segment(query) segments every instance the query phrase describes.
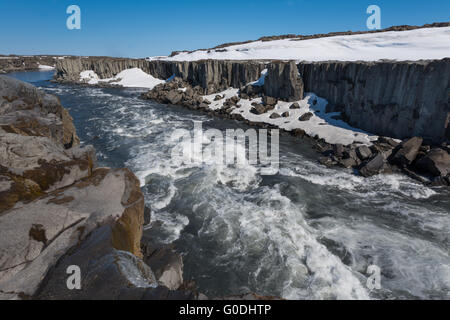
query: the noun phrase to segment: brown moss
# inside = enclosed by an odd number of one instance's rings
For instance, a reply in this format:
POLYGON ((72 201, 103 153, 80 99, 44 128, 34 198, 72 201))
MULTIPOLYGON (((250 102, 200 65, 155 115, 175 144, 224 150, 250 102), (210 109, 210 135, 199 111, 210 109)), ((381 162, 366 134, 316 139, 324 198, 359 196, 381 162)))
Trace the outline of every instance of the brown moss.
POLYGON ((62 180, 65 175, 70 173, 70 167, 78 166, 82 171, 91 170, 92 166, 89 160, 80 159, 82 160, 73 160, 61 162, 56 161, 52 161, 48 162, 44 160, 39 160, 38 163, 41 167, 34 169, 25 171, 23 174, 23 178, 29 179, 35 182, 39 185, 42 190, 47 190, 53 185, 58 182, 62 180))
POLYGON ((2 172, 1 175, 7 180, 11 181, 11 185, 10 189, 6 191, 0 192, 0 214, 14 207, 15 204, 20 201, 27 202, 31 201, 38 198, 44 194, 38 185, 32 181, 19 176, 16 176, 10 173, 2 172))
POLYGON ((124 210, 124 212, 118 221, 114 225, 112 233, 112 244, 115 249, 129 252, 138 257, 143 258, 140 245, 143 231, 144 205, 144 198, 124 210))
POLYGON ((75 184, 76 187, 81 189, 92 185, 96 186, 100 185, 101 182, 110 171, 110 169, 108 168, 101 168, 94 170, 90 176, 90 177, 82 179, 82 180, 75 184))
POLYGON ((33 240, 44 243, 44 246, 47 242, 46 231, 41 224, 33 224, 29 231, 29 235, 33 240))
POLYGON ((6 133, 10 133, 22 135, 26 136, 29 135, 25 132, 17 128, 13 125, 2 125, 1 127, 6 133))
POLYGON ((67 196, 69 197, 59 198, 53 198, 49 200, 48 200, 47 204, 55 204, 59 205, 68 203, 72 202, 75 198, 71 196, 67 196))
POLYGON ((16 96, 10 96, 12 97, 7 96, 3 96, 3 100, 4 99, 10 103, 18 99, 18 97, 16 96))
POLYGON ((38 136, 47 137, 51 138, 52 134, 50 128, 46 125, 42 124, 38 121, 35 119, 22 117, 18 119, 16 123, 14 123, 14 126, 23 132, 30 136, 38 136))

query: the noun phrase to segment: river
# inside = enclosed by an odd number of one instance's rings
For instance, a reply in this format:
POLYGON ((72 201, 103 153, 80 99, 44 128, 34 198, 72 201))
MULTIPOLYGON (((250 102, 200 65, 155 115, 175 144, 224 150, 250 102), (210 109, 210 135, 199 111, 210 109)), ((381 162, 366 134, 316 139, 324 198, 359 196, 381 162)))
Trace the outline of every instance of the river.
POLYGON ((318 163, 316 153, 308 143, 290 136, 280 135, 280 169, 278 175, 262 176, 258 167, 247 165, 202 164, 180 165, 172 161, 171 152, 176 145, 171 136, 175 129, 192 130, 195 121, 202 121, 204 129, 249 129, 246 125, 235 121, 212 118, 204 114, 181 107, 169 106, 139 99, 140 89, 100 88, 50 83, 52 72, 23 72, 10 75, 33 84, 59 97, 72 116, 82 143, 95 145, 100 166, 128 167, 140 178, 147 205, 152 208, 152 233, 157 242, 173 242, 184 257, 184 279, 195 281, 200 291, 211 297, 250 292, 293 299, 450 299, 450 193, 448 188, 429 188, 401 175, 381 175, 366 179, 353 174, 351 170, 324 167, 318 163), (368 267, 374 265, 381 269, 381 289, 370 290, 367 285, 368 267))

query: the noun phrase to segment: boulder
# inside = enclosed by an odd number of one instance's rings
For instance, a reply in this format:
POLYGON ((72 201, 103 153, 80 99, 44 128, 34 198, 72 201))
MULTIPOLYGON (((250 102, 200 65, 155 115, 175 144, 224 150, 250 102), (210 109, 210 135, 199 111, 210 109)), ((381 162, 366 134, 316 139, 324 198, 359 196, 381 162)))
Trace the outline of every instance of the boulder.
POLYGON ((337 157, 342 157, 345 151, 345 147, 341 144, 337 144, 333 145, 333 154, 337 157))
POLYGON ((254 114, 260 115, 265 113, 271 109, 274 109, 272 108, 268 108, 265 106, 261 104, 257 104, 249 111, 254 114))
POLYGON ((438 148, 433 149, 427 154, 418 161, 416 165, 419 170, 425 173, 427 173, 433 176, 442 176, 444 177, 450 174, 450 155, 445 150, 438 148))
POLYGON ((416 158, 418 154, 419 150, 423 143, 423 139, 419 137, 415 137, 408 140, 403 141, 397 148, 394 152, 390 159, 390 161, 394 164, 402 166, 410 165, 416 158))
POLYGON ((301 137, 302 137, 306 135, 306 132, 302 129, 294 129, 293 131, 292 129, 292 133, 294 136, 301 137))
POLYGON ((369 147, 365 146, 361 146, 357 148, 356 147, 356 152, 359 158, 364 161, 372 156, 372 152, 369 147))
POLYGON ((56 267, 49 272, 34 296, 35 299, 50 300, 115 300, 120 299, 124 290, 138 290, 142 288, 149 290, 157 288, 159 285, 151 269, 140 259, 128 252, 116 250, 111 244, 113 240, 113 226, 105 225, 95 230, 83 241, 60 259, 56 267), (69 266, 79 266, 81 273, 81 288, 77 290, 69 290, 66 283, 68 278, 67 270, 69 266))
POLYGON ((346 158, 342 159, 339 159, 338 163, 342 166, 346 168, 351 168, 357 165, 357 163, 354 159, 350 158, 346 158))
POLYGON ((299 118, 299 121, 306 122, 304 121, 308 121, 313 117, 313 113, 309 112, 304 114, 299 118))
POLYGON ((278 103, 277 99, 269 96, 264 96, 262 102, 263 100, 263 104, 267 106, 274 106, 278 103))
POLYGON ((290 109, 300 109, 300 107, 299 103, 296 102, 294 103, 290 106, 290 109))
POLYGON ((387 137, 379 137, 378 140, 379 143, 382 143, 387 144, 394 148, 398 146, 399 144, 400 143, 391 138, 387 137))
POLYGON ((274 113, 271 114, 270 119, 277 119, 281 117, 279 114, 274 112, 274 113))
POLYGON ((362 166, 359 171, 360 171, 361 175, 365 177, 369 177, 384 172, 386 168, 386 161, 382 154, 380 153, 373 158, 369 161, 362 165, 362 166))
POLYGON ((325 166, 330 167, 337 163, 335 161, 334 162, 332 158, 326 156, 324 157, 320 157, 319 159, 319 163, 320 163, 325 166))
POLYGON ((343 158, 345 159, 350 158, 354 160, 357 164, 357 165, 361 164, 361 160, 358 156, 355 149, 351 148, 349 148, 343 152, 343 158))
POLYGON ((178 90, 173 90, 168 93, 167 92, 166 98, 169 104, 177 105, 182 99, 182 93, 178 90))
POLYGON ((184 282, 183 277, 183 260, 180 254, 176 253, 172 245, 159 245, 153 244, 150 238, 144 236, 142 243, 142 250, 144 254, 144 261, 153 271, 158 282, 171 290, 177 290, 181 288, 184 282))

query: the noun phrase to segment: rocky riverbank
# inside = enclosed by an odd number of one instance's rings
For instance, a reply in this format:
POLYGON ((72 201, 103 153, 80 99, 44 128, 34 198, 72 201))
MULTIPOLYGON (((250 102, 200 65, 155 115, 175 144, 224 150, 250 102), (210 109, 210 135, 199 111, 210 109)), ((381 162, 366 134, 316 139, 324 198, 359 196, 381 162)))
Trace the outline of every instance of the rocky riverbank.
POLYGON ((14 72, 22 71, 43 70, 48 70, 55 67, 57 61, 66 58, 62 56, 18 56, 14 55, 4 56, 0 55, 0 74, 4 74, 14 72))
POLYGON ((154 247, 148 237, 142 241, 143 225, 150 223, 150 212, 145 206, 138 179, 127 169, 98 168, 96 164, 95 150, 90 146, 81 146, 69 113, 61 105, 57 97, 44 93, 31 85, 0 75, 0 234, 0 299, 173 299, 177 298, 194 299, 198 295, 183 289, 182 258, 170 247, 154 247), (67 286, 67 268, 74 265, 81 268, 81 290, 69 290, 67 286))
MULTIPOLYGON (((317 135, 313 137, 300 128, 292 130, 283 130, 285 133, 313 141, 317 150, 324 156, 319 160, 323 164, 329 166, 339 166, 356 169, 361 175, 367 177, 382 173, 402 172, 425 184, 437 186, 450 185, 450 148, 445 141, 438 146, 424 142, 424 138, 414 137, 401 141, 386 137, 379 137, 368 145, 357 142, 346 145, 338 143, 329 143, 317 135)), ((272 88, 283 81, 266 81, 263 86, 251 84, 239 90, 235 96, 216 95, 214 99, 210 101, 203 96, 204 90, 197 86, 193 88, 188 82, 176 78, 168 83, 159 85, 141 96, 145 99, 150 99, 166 104, 181 105, 194 110, 200 110, 212 115, 242 121, 250 125, 266 128, 277 128, 279 127, 264 120, 288 119, 294 111, 301 109, 299 102, 293 102, 285 113, 277 112, 278 100, 265 94, 267 92, 276 92, 281 89, 272 88), (262 121, 255 121, 245 117, 244 104, 251 104, 250 113, 261 117, 262 121), (211 109, 213 103, 217 104, 211 109)), ((282 86, 286 97, 294 101, 304 94, 301 90, 303 83, 299 80, 288 87, 282 86)), ((300 116, 299 121, 304 122, 308 121, 315 115, 310 112, 305 112, 300 116)), ((270 77, 271 71, 265 76, 270 77)), ((313 105, 318 102, 312 101, 313 105)))

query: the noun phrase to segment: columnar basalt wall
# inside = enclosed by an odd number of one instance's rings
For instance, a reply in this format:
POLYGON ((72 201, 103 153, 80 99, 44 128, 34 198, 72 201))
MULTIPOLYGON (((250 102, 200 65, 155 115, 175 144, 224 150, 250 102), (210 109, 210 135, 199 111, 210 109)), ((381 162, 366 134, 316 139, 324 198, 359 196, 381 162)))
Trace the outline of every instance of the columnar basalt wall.
POLYGON ((167 79, 174 75, 181 78, 195 86, 199 86, 204 89, 205 93, 209 94, 224 90, 232 87, 239 88, 250 82, 258 79, 265 67, 264 62, 252 61, 228 61, 208 60, 188 62, 148 61, 140 59, 104 58, 99 57, 95 58, 71 58, 58 61, 55 79, 61 81, 71 81, 78 82, 80 77, 80 72, 87 70, 93 70, 101 79, 112 78, 122 71, 131 68, 139 68, 157 78, 163 79, 167 79))
POLYGON ((306 92, 313 92, 329 101, 331 110, 342 111, 351 125, 379 135, 389 136, 401 139, 414 136, 420 136, 437 143, 450 139, 449 123, 450 113, 450 58, 441 60, 410 62, 333 62, 301 63, 297 66, 303 79, 306 92))

